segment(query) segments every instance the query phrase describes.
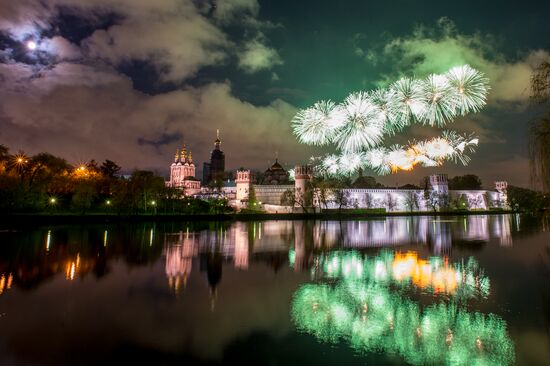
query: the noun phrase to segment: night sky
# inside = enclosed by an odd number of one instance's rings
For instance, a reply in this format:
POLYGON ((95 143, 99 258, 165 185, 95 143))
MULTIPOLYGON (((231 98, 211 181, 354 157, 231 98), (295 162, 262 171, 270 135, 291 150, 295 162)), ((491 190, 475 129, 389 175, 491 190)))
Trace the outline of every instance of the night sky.
MULTIPOLYGON (((116 160, 127 172, 135 168, 153 169, 165 175, 177 147, 186 143, 199 167, 207 159, 219 128, 228 169, 243 167, 265 170, 277 155, 286 167, 305 162, 308 157, 332 150, 299 145, 289 126, 295 111, 327 97, 340 102, 349 92, 383 86, 403 75, 421 77, 466 63, 486 73, 492 82, 488 105, 482 112, 457 119, 449 128, 480 134, 480 145, 467 168, 449 163, 439 168, 421 168, 380 179, 387 184, 418 183, 421 177, 436 171, 453 174, 478 173, 488 188, 496 178, 518 185, 529 185, 527 150, 527 126, 542 110, 529 102, 529 82, 533 68, 550 55, 550 1, 494 2, 388 1, 234 0, 0 0, 0 142, 14 151, 23 150, 30 155, 44 150, 65 158, 72 163, 107 159, 116 160), (36 42, 36 50, 28 50, 28 41, 36 42)), ((439 134, 438 129, 415 126, 392 139, 395 143, 439 134)))

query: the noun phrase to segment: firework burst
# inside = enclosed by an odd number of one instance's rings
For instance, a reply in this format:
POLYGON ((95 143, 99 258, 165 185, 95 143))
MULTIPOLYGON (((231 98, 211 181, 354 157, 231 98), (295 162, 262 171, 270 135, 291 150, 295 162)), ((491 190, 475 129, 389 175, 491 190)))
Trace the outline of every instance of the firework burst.
POLYGON ((467 65, 452 68, 446 74, 450 84, 455 90, 456 95, 458 112, 462 115, 472 112, 478 112, 486 103, 487 94, 490 89, 488 79, 483 76, 483 74, 467 65))
POLYGON ((326 145, 332 141, 335 132, 342 122, 341 112, 339 113, 340 107, 333 102, 329 100, 327 101, 321 101, 316 103, 311 107, 299 111, 292 120, 292 127, 294 132, 299 138, 302 143, 313 145, 326 145))
POLYGON ((412 142, 404 146, 395 145, 389 148, 381 146, 384 137, 393 135, 414 123, 440 127, 452 122, 457 116, 479 111, 486 103, 487 94, 490 88, 488 80, 483 74, 467 65, 452 68, 445 74, 433 74, 422 80, 403 78, 395 82, 388 89, 379 89, 369 92, 358 92, 350 94, 340 105, 330 101, 321 101, 308 108, 299 111, 292 120, 292 128, 301 143, 315 145, 335 144, 341 155, 332 154, 315 160, 319 173, 331 176, 343 174, 351 174, 363 167, 369 168, 382 175, 401 170, 410 170, 417 166, 440 166, 446 161, 460 162, 465 165, 471 160, 467 154, 473 152, 479 140, 473 136, 462 136, 453 131, 444 131, 441 136, 426 141, 412 142))
POLYGON ((358 152, 370 147, 374 146, 381 142, 384 131, 384 118, 380 110, 372 101, 367 93, 361 92, 351 94, 347 97, 342 106, 342 111, 345 117, 342 126, 337 131, 334 140, 338 147, 343 151, 349 153, 358 152))

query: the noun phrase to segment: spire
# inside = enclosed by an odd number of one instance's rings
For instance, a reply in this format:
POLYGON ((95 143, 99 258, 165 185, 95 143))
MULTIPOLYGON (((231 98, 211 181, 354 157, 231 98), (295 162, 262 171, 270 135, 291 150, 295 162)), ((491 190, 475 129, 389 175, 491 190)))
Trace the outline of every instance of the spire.
POLYGON ((193 151, 189 150, 188 157, 188 163, 191 164, 193 163, 192 152, 193 151))
POLYGON ((176 149, 176 151, 174 161, 175 162, 177 163, 179 159, 179 149, 176 149))
POLYGON ((219 150, 220 149, 221 141, 219 137, 219 129, 217 129, 216 132, 216 139, 214 145, 215 145, 215 149, 219 150))

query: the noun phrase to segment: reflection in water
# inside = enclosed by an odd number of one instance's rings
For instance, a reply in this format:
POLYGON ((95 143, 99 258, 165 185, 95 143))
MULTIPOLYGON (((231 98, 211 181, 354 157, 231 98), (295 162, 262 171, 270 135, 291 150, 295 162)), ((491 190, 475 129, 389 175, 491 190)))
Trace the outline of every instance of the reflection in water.
MULTIPOLYGON (((192 258, 197 254, 193 239, 194 234, 190 234, 188 230, 185 234, 181 233, 176 236, 177 240, 172 244, 166 246, 166 259, 165 270, 168 281, 169 287, 177 293, 182 285, 185 287, 192 268, 192 258)), ((167 243, 169 237, 167 235, 167 243)))
MULTIPOLYGON (((17 236, 13 237, 14 243, 0 248, 0 273, 5 273, 6 285, 9 277, 14 286, 32 287, 58 274, 70 281, 92 272, 100 278, 109 270, 108 262, 122 257, 130 264, 140 264, 156 261, 160 255, 165 255, 165 271, 169 287, 176 293, 186 286, 195 259, 201 258, 200 270, 205 271, 213 290, 222 279, 222 263, 231 262, 235 268, 247 270, 252 260, 266 263, 276 271, 287 263, 290 254, 293 268, 298 272, 311 268, 315 263, 316 253, 349 248, 359 249, 410 246, 426 247, 434 255, 450 256, 453 245, 465 245, 469 248, 477 248, 495 237, 504 246, 512 246, 511 228, 516 227, 518 219, 508 215, 480 215, 443 219, 432 217, 403 217, 358 221, 289 221, 237 222, 230 224, 217 224, 214 229, 190 229, 190 225, 180 225, 176 231, 162 227, 161 235, 157 235, 158 228, 153 224, 137 225, 127 233, 113 227, 68 231, 62 228, 52 228, 42 231, 39 238, 27 237, 24 247, 19 248, 17 236)), ((419 262, 419 271, 424 265, 419 262)))
POLYGON ((229 355, 271 352, 253 364, 287 364, 294 362, 329 364, 343 359, 342 364, 360 363, 505 364, 517 359, 518 364, 545 364, 535 360, 547 360, 547 345, 550 314, 548 281, 550 250, 546 251, 548 238, 530 218, 503 215, 447 217, 399 217, 357 221, 174 222, 92 225, 71 225, 0 231, 0 314, 3 330, 0 340, 0 363, 40 364, 47 357, 54 364, 70 364, 76 359, 91 359, 90 364, 98 363, 87 350, 104 359, 118 353, 121 359, 131 354, 141 363, 161 364, 168 359, 200 364, 230 359, 229 355), (346 346, 330 347, 315 341, 313 335, 324 341, 346 343, 369 355, 349 361, 353 354, 346 346), (129 345, 124 351, 112 347, 121 343, 129 345), (50 338, 51 329, 58 329, 59 337, 50 338), (306 336, 296 333, 297 329, 313 334, 306 336), (143 352, 150 355, 148 360, 142 360, 143 352))
MULTIPOLYGON (((477 263, 472 258, 466 263, 448 265, 446 257, 450 254, 453 243, 472 242, 478 245, 496 236, 502 245, 511 246, 511 216, 497 215, 491 216, 481 215, 452 219, 439 219, 428 217, 389 218, 382 220, 348 221, 321 221, 309 222, 301 221, 237 222, 227 228, 220 228, 216 231, 184 232, 165 234, 166 274, 170 287, 178 292, 181 282, 185 284, 194 258, 203 253, 210 264, 206 269, 209 282, 221 280, 221 266, 212 267, 215 253, 219 253, 218 261, 231 258, 235 268, 248 269, 250 257, 268 253, 290 251, 288 256, 295 271, 300 272, 318 264, 319 260, 313 253, 338 248, 375 248, 394 247, 412 244, 429 247, 434 255, 445 255, 444 259, 433 256, 429 261, 418 259, 416 253, 394 254, 387 253, 377 261, 384 263, 384 270, 378 263, 378 272, 383 270, 392 275, 405 277, 423 289, 460 296, 488 296, 489 282, 477 268, 477 263), (215 276, 208 271, 219 271, 215 276), (188 248, 184 255, 183 248, 188 248), (455 291, 460 286, 460 291, 455 291)), ((275 270, 280 263, 274 260, 272 264, 275 270)), ((333 252, 330 256, 344 255, 340 252, 333 252)))
POLYGON ((13 279, 13 275, 10 273, 6 274, 2 273, 0 276, 0 294, 4 293, 5 291, 10 289, 12 284, 13 279))
POLYGON ((313 271, 315 277, 320 278, 324 277, 336 279, 340 278, 366 281, 383 284, 389 284, 407 288, 409 284, 433 294, 443 294, 451 296, 456 299, 485 298, 489 295, 490 281, 473 257, 469 258, 458 263, 449 263, 448 258, 432 257, 427 260, 418 258, 418 253, 413 251, 403 253, 386 250, 382 250, 379 255, 372 257, 365 256, 364 258, 356 251, 349 252, 337 251, 320 255, 315 261, 318 265, 313 271))
POLYGON ((365 352, 380 351, 399 354, 408 362, 412 364, 500 365, 512 364, 514 360, 514 346, 506 330, 506 323, 500 318, 492 314, 486 315, 466 311, 453 304, 440 303, 422 309, 419 304, 393 293, 385 286, 370 282, 356 281, 344 281, 333 287, 323 284, 305 284, 296 292, 292 307, 292 316, 298 328, 314 335, 320 340, 334 343, 347 339, 355 349, 365 352))

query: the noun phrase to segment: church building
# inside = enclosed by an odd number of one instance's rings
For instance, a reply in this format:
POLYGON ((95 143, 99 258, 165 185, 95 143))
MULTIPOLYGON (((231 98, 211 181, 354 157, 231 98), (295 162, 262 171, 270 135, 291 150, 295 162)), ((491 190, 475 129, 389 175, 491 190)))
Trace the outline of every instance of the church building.
POLYGON ((184 190, 184 194, 188 196, 200 193, 201 187, 201 183, 195 176, 195 165, 193 162, 192 153, 189 149, 189 152, 185 146, 180 150, 176 149, 175 159, 170 168, 170 180, 165 184, 170 187, 180 188, 184 190))
POLYGON ((289 173, 279 163, 276 157, 275 163, 269 168, 265 171, 263 175, 262 184, 267 185, 283 185, 289 183, 289 173))

